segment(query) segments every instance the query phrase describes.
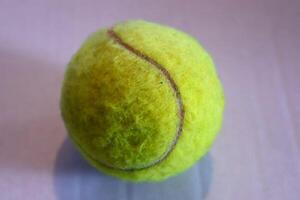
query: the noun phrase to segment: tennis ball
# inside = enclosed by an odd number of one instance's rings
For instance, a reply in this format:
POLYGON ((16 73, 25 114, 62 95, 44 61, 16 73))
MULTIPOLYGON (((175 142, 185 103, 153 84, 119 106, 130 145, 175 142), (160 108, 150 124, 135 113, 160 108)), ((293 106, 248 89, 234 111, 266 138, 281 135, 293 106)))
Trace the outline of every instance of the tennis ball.
POLYGON ((149 22, 137 20, 120 23, 111 28, 98 30, 86 40, 70 62, 66 71, 61 96, 61 112, 71 140, 90 164, 108 174, 130 181, 160 181, 184 171, 191 166, 207 152, 221 126, 224 103, 222 86, 217 76, 212 59, 206 51, 191 36, 169 27, 149 22))

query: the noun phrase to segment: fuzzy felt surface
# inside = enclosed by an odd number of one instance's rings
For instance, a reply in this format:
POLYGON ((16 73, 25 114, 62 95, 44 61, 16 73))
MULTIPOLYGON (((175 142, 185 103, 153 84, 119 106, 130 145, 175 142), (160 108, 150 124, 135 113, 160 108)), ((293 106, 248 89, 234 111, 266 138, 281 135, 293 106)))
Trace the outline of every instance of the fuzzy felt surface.
POLYGON ((86 40, 70 62, 67 69, 62 90, 61 103, 62 114, 67 130, 75 145, 88 161, 97 168, 107 173, 127 180, 138 181, 159 181, 186 170, 207 152, 221 126, 224 103, 222 87, 216 73, 212 59, 196 40, 184 33, 168 27, 144 21, 130 21, 115 25, 111 30, 126 44, 146 57, 140 56, 124 46, 110 34, 108 29, 102 29, 93 34, 86 40), (169 77, 152 62, 146 59, 148 57, 160 65, 168 73, 169 77))

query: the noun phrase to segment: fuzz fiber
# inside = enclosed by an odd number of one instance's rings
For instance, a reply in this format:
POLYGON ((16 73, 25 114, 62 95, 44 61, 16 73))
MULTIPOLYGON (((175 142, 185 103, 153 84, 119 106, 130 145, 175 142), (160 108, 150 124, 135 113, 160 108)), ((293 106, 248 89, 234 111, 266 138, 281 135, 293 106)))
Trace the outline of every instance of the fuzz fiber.
POLYGON ((66 71, 61 98, 61 111, 67 129, 72 141, 86 159, 95 167, 109 174, 131 181, 159 181, 182 172, 191 166, 207 152, 221 126, 224 102, 222 88, 216 73, 212 59, 196 40, 186 34, 175 29, 153 23, 139 20, 122 23, 116 25, 110 29, 103 29, 94 33, 86 40, 70 62, 66 71))

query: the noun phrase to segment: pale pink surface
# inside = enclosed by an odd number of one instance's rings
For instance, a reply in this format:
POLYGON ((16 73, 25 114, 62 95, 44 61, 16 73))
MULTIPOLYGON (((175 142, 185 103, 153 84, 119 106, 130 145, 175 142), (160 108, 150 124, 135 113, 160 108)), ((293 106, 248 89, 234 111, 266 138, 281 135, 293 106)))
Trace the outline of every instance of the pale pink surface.
POLYGON ((0 0, 0 196, 0 200, 15 199, 33 200, 38 199, 49 200, 60 199, 166 199, 251 200, 255 199, 300 200, 300 83, 299 79, 300 73, 300 1, 290 1, 231 0, 181 1, 177 0, 157 1, 152 0, 66 1, 55 0, 47 1, 24 1, 0 0), (225 89, 226 99, 225 121, 222 130, 209 155, 187 172, 166 182, 158 184, 142 184, 136 185, 122 182, 99 173, 86 164, 66 139, 66 133, 59 112, 59 98, 64 69, 70 58, 88 34, 102 26, 109 26, 118 21, 141 18, 173 26, 183 30, 198 38, 213 56, 225 89))

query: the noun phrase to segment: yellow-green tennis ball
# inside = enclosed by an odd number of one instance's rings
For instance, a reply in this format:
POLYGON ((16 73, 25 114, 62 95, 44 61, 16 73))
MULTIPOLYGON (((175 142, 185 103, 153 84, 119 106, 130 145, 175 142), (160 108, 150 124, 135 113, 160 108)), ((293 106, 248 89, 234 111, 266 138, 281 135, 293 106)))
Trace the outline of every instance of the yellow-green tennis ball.
POLYGON ((130 21, 118 24, 108 29, 102 29, 93 34, 86 40, 70 62, 65 75, 61 99, 61 108, 66 127, 73 142, 82 154, 94 167, 114 176, 133 181, 155 181, 162 180, 186 170, 207 152, 221 126, 224 103, 222 87, 215 70, 213 62, 208 53, 190 36, 172 28, 145 21, 130 21))

